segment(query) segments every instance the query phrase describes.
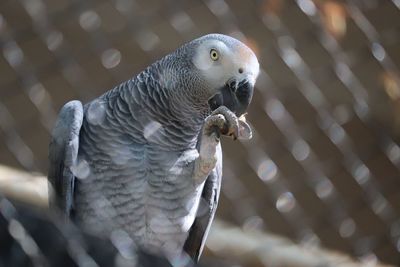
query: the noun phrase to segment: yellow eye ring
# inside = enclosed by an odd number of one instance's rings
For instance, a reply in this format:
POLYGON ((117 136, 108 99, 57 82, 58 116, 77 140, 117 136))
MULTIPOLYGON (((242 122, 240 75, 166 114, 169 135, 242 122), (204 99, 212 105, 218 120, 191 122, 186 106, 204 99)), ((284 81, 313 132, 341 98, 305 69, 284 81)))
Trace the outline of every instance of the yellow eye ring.
POLYGON ((212 49, 210 51, 210 56, 213 61, 215 61, 219 59, 219 55, 217 51, 218 50, 212 49))

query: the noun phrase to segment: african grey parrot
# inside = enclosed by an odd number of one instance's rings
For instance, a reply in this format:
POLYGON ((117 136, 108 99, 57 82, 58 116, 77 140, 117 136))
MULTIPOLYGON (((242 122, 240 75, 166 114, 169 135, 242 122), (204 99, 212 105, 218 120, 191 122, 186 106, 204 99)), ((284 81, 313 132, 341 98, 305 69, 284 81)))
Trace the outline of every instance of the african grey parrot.
POLYGON ((234 38, 219 34, 210 34, 189 42, 150 66, 133 78, 123 83, 83 106, 79 101, 68 102, 61 110, 54 129, 49 149, 50 167, 48 177, 57 197, 51 197, 50 205, 59 207, 63 213, 88 229, 108 234, 124 233, 142 247, 168 254, 184 252, 197 262, 200 255, 218 202, 222 172, 222 159, 220 135, 228 135, 237 138, 250 138, 251 131, 247 123, 238 118, 244 114, 251 100, 255 81, 259 71, 259 63, 251 49, 234 38))

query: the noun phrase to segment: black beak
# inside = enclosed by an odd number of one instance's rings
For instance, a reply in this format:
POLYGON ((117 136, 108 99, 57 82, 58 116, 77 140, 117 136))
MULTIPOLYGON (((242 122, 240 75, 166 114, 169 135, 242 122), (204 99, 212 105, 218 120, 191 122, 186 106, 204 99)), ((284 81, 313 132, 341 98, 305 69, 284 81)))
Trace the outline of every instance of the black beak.
POLYGON ((233 112, 238 116, 240 116, 245 113, 247 108, 251 101, 254 89, 253 85, 247 80, 245 80, 238 82, 235 80, 229 80, 224 87, 222 87, 216 95, 209 99, 209 105, 212 111, 221 106, 225 106, 233 112))

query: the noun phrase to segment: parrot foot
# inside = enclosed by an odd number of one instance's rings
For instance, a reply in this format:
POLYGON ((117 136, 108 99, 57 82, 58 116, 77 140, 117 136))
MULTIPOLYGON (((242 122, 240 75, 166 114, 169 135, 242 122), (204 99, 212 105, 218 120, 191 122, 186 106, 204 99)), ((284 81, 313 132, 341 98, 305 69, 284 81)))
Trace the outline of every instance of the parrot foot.
POLYGON ((206 118, 205 122, 204 129, 206 135, 210 135, 214 132, 216 135, 219 140, 220 135, 231 136, 235 141, 239 137, 239 133, 240 127, 239 121, 236 115, 225 106, 220 106, 212 112, 210 116, 206 118))
POLYGON ((210 116, 206 118, 204 129, 204 133, 207 135, 211 135, 211 133, 215 133, 219 141, 221 133, 223 135, 232 137, 234 140, 239 139, 244 140, 248 140, 252 138, 252 132, 251 128, 247 122, 246 123, 245 115, 243 115, 238 118, 234 113, 224 106, 221 106, 212 112, 210 116))
POLYGON ((197 185, 203 183, 210 173, 215 167, 217 160, 216 149, 219 144, 221 135, 230 136, 235 140, 239 138, 247 140, 251 138, 252 133, 250 127, 245 120, 244 116, 238 119, 236 115, 225 106, 220 106, 211 113, 211 115, 206 118, 201 139, 201 144, 199 150, 199 157, 196 161, 194 176, 194 180, 197 185))

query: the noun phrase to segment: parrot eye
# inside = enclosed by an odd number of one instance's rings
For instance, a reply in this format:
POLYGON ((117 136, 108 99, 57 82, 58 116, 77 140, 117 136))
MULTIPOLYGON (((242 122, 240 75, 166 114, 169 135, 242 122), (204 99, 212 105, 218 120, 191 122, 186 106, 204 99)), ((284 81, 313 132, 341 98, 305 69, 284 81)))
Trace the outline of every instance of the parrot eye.
POLYGON ((210 56, 213 61, 215 61, 219 59, 219 55, 217 51, 218 50, 212 49, 210 51, 210 56))

